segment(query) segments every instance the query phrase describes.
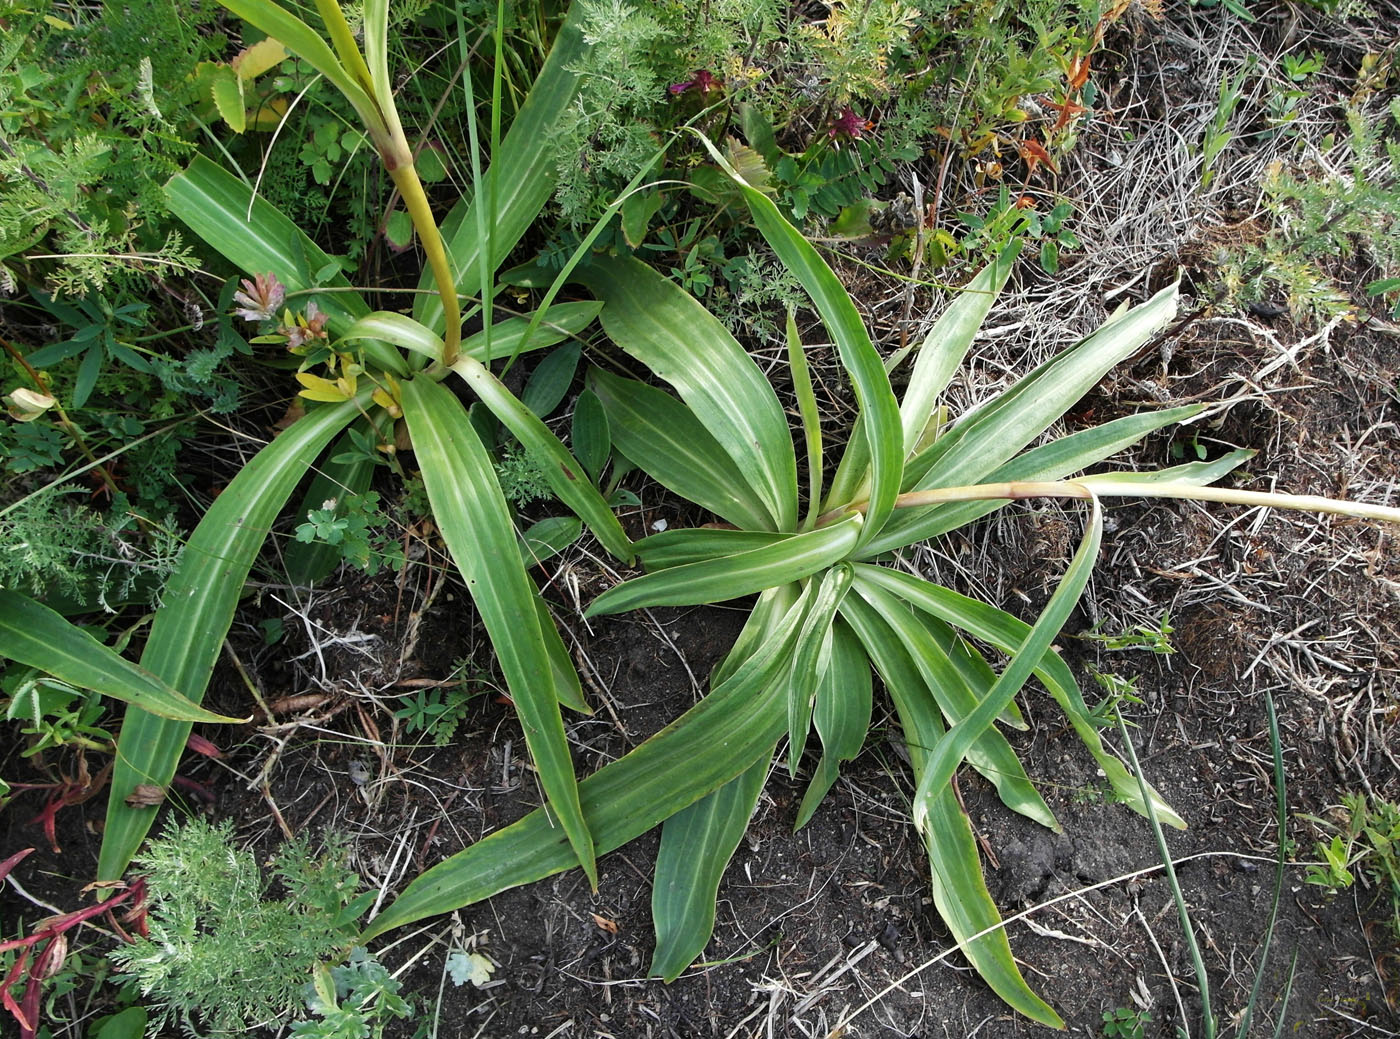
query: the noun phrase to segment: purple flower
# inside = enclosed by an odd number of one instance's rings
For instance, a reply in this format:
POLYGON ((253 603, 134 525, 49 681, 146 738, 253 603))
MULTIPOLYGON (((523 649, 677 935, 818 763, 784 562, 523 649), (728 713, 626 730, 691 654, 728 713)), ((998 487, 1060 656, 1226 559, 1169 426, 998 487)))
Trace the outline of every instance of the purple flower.
POLYGON ((852 108, 848 105, 835 117, 828 131, 830 138, 835 139, 841 137, 853 140, 860 140, 865 132, 873 129, 874 123, 856 114, 852 108))
POLYGON ((668 88, 669 94, 676 96, 686 92, 693 88, 699 90, 703 95, 722 87, 722 82, 709 71, 704 68, 695 73, 694 79, 686 82, 671 84, 668 88))
POLYGON ((234 294, 233 301, 241 305, 234 310, 235 315, 252 322, 274 319, 285 298, 285 288, 271 271, 265 274, 257 274, 252 281, 245 279, 241 280, 242 289, 234 294))

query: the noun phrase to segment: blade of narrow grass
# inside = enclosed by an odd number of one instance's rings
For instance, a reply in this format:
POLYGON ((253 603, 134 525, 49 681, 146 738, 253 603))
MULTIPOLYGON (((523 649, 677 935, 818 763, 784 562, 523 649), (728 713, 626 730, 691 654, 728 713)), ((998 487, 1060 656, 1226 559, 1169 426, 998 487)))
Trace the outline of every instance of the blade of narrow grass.
MULTIPOLYGON (((936 910, 947 925, 957 945, 987 984, 1010 1006, 1031 1019, 1055 1028, 1063 1028, 1063 1022, 1050 1006, 1030 989, 1015 963, 999 913, 986 888, 976 844, 969 821, 959 807, 952 789, 946 783, 930 800, 919 832, 925 843, 930 865, 931 892, 936 910)), ((917 783, 922 779, 930 749, 945 737, 939 712, 927 696, 923 679, 899 636, 885 624, 874 609, 858 595, 845 599, 841 616, 848 621, 882 679, 896 707, 917 783)))
POLYGON ((862 525, 847 521, 794 537, 772 546, 744 552, 734 556, 682 565, 635 578, 604 592, 588 606, 585 618, 658 605, 690 605, 728 600, 807 577, 843 559, 855 545, 862 525))
MULTIPOLYGON (((580 800, 600 854, 620 847, 744 772, 780 737, 786 723, 781 682, 774 681, 788 665, 790 651, 806 610, 801 601, 772 630, 772 637, 699 703, 651 739, 579 784, 580 800)), ((361 944, 393 928, 459 908, 572 867, 576 861, 565 840, 540 810, 483 839, 420 875, 360 936, 361 944)))
MULTIPOLYGON (((1262 989, 1280 906, 1288 855, 1287 822, 1287 789, 1278 719, 1272 695, 1266 690, 1264 696, 1272 751, 1276 802, 1276 819, 1278 830, 1278 853, 1270 909, 1254 981, 1251 987, 1250 996, 1236 1031, 1236 1039, 1246 1039, 1262 989)), ((1286 994, 1283 1005, 1286 1009, 1287 999, 1286 994)))
MULTIPOLYGON (((247 464, 216 499, 189 538, 155 615, 141 660, 141 666, 197 703, 202 699, 232 619, 246 576, 278 513, 310 465, 333 437, 361 411, 351 401, 341 405, 317 408, 285 430, 247 464)), ((98 870, 98 880, 119 880, 156 816, 149 808, 132 808, 125 801, 138 784, 169 785, 191 729, 190 723, 165 720, 138 709, 129 709, 120 728, 98 870)))
POLYGON ((0 656, 46 673, 76 688, 92 691, 129 703, 161 718, 187 722, 236 723, 250 720, 226 716, 205 710, 153 674, 131 662, 53 610, 13 590, 0 588, 0 656))
POLYGON ((542 632, 538 595, 521 566, 514 527, 489 455, 476 437, 463 405, 449 390, 421 376, 403 386, 404 413, 437 525, 488 631, 549 802, 593 887, 598 887, 593 842, 579 804, 577 786, 550 665, 559 655, 548 652, 542 632))
POLYGON ((788 309, 786 323, 786 338, 789 362, 806 446, 806 458, 808 473, 808 512, 799 530, 804 532, 814 528, 822 499, 823 442, 819 414, 804 348, 799 335, 793 311, 788 309))
POLYGON ((1076 605, 1091 574, 1102 539, 1102 511, 1097 501, 1093 499, 1085 536, 1051 598, 995 684, 974 711, 961 719, 933 749, 915 794, 914 809, 916 824, 928 809, 933 793, 947 785, 967 752, 982 733, 990 729, 997 717, 1028 679, 1046 653, 1076 605))

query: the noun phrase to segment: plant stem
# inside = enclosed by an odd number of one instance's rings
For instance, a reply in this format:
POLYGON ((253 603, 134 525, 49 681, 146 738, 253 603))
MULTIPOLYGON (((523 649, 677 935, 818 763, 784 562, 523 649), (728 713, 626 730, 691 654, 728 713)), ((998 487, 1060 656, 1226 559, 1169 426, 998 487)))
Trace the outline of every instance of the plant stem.
POLYGON ((460 350, 461 334, 461 319, 456 290, 456 285, 445 246, 406 143, 402 142, 404 155, 410 157, 403 165, 389 166, 389 156, 385 156, 385 165, 404 202, 432 270, 443 306, 445 323, 443 361, 449 367, 456 362, 460 350))
MULTIPOLYGON (((1069 498, 1087 500, 1097 497, 1175 498, 1314 512, 1376 520, 1400 524, 1400 507, 1349 501, 1314 495, 1295 495, 1173 482, 1090 476, 1071 481, 994 483, 908 492, 896 498, 895 508, 923 507, 954 502, 997 499, 1016 500, 1040 497, 1069 498)), ((866 513, 868 501, 860 501, 828 511, 818 519, 817 527, 825 526, 853 512, 866 513)))

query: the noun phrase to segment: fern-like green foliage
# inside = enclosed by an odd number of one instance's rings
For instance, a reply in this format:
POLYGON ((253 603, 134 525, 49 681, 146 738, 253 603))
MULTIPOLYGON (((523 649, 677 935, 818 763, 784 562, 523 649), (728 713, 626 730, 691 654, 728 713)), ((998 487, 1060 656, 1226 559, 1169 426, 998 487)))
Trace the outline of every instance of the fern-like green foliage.
POLYGON ((6 26, 0 33, 0 262, 6 282, 27 281, 66 295, 107 287, 156 268, 193 268, 193 261, 167 217, 161 186, 192 150, 193 124, 177 126, 172 113, 193 99, 190 75, 198 62, 221 54, 227 39, 212 30, 212 10, 198 11, 194 0, 104 6, 95 10, 41 0, 6 12, 6 26))
POLYGON ((318 962, 341 959, 350 949, 360 879, 346 867, 344 847, 334 844, 322 855, 314 855, 305 841, 291 842, 275 859, 272 872, 285 897, 269 898, 272 879, 261 872, 251 852, 234 846, 231 822, 215 825, 194 818, 182 824, 172 821, 137 862, 149 885, 149 936, 113 951, 110 958, 139 986, 152 1012, 153 1034, 169 1034, 166 1027, 178 1027, 192 1035, 244 1035, 250 1028, 283 1024, 304 1004, 303 995, 318 962))
MULTIPOLYGON (((1351 258, 1372 285, 1400 276, 1400 140, 1400 99, 1390 99, 1388 106, 1353 104, 1347 110, 1348 135, 1334 145, 1325 163, 1293 169, 1275 166, 1263 182, 1263 202, 1273 224, 1261 240, 1225 264, 1225 283, 1241 299, 1259 299, 1276 286, 1283 292, 1296 319, 1323 318, 1355 310, 1356 304, 1336 281, 1329 260, 1351 258)), ((1393 301, 1400 289, 1384 294, 1393 301)))

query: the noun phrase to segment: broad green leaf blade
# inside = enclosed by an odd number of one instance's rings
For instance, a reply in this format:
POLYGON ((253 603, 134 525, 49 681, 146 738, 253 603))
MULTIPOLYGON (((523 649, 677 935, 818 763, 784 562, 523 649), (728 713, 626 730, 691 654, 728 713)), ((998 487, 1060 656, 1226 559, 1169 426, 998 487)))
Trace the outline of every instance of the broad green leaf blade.
POLYGON ((732 677, 743 663, 759 652, 774 635, 793 606, 801 599, 805 589, 796 582, 767 589, 759 594, 743 628, 723 660, 712 669, 710 684, 713 689, 732 677))
POLYGON ((362 87, 340 61, 319 33, 300 19, 269 0, 220 0, 221 4, 232 13, 283 44, 291 52, 307 62, 343 93, 367 125, 378 122, 378 108, 362 87))
POLYGON ((646 265, 632 258, 596 257, 575 274, 606 305, 599 319, 612 342, 647 366, 658 377, 672 386, 700 423, 723 448, 772 519, 759 529, 794 530, 797 510, 796 467, 793 443, 785 415, 767 378, 724 326, 688 293, 646 265))
MULTIPOLYGON (((985 688, 974 688, 968 684, 967 675, 953 663, 947 650, 905 603, 882 588, 865 583, 857 583, 857 593, 875 609, 886 626, 902 639, 931 697, 950 724, 958 723, 975 713, 994 683, 988 682, 985 688)), ((1014 751, 996 726, 987 726, 969 743, 965 757, 974 768, 994 785, 1000 798, 1007 807, 1057 832, 1062 828, 1027 776, 1014 751)))
POLYGON ((793 537, 775 545, 721 558, 674 567, 635 578, 604 592, 587 607, 585 617, 619 613, 629 610, 662 605, 691 605, 728 600, 805 578, 842 560, 855 546, 861 525, 857 515, 818 530, 793 537))
POLYGON ((555 495, 580 517, 608 551, 618 559, 630 563, 633 557, 631 544, 616 517, 579 463, 540 418, 523 405, 484 365, 469 355, 463 354, 453 368, 476 393, 481 401, 540 463, 546 479, 555 495))
POLYGON ((561 516, 542 519, 533 524, 519 536, 522 561, 527 570, 553 557, 578 539, 582 531, 581 521, 572 516, 561 516))
MULTIPOLYGON (((676 721, 637 748, 580 783, 580 798, 600 855, 621 846, 748 770, 778 739, 786 724, 781 682, 776 681, 788 665, 790 651, 805 613, 805 604, 800 600, 772 630, 772 636, 728 678, 676 721)), ((572 867, 576 861, 562 835, 538 809, 518 822, 492 834, 420 875, 360 936, 361 944, 391 929, 467 905, 572 867)))
POLYGON ((585 386, 575 401, 571 424, 570 440, 575 454, 592 480, 598 484, 612 451, 612 440, 608 416, 597 394, 585 386))
POLYGON ((575 376, 581 352, 579 344, 575 340, 553 351, 539 361, 520 395, 521 403, 541 418, 547 418, 566 396, 575 376))
POLYGON ((593 712, 584 698, 580 679, 546 603, 532 581, 536 612, 545 649, 555 696, 560 705, 590 716, 593 712))
POLYGON ((673 982, 703 951, 713 932, 718 889, 724 871, 743 837, 767 776, 773 748, 769 747, 747 771, 664 822, 653 882, 652 912, 656 936, 656 948, 648 975, 673 982))
POLYGON ((660 389, 594 369, 588 374, 588 387, 597 395, 607 415, 613 443, 632 462, 665 487, 745 530, 772 530, 775 524, 763 501, 749 485, 730 456, 685 405, 660 389))
MULTIPOLYGON (((303 520, 309 511, 322 508, 327 500, 336 500, 336 516, 343 515, 347 499, 368 491, 375 466, 373 460, 358 453, 348 431, 337 439, 320 463, 302 502, 298 515, 303 520), (354 455, 344 461, 336 461, 337 455, 354 455)), ((283 562, 288 582, 297 585, 305 585, 322 580, 332 573, 342 558, 341 548, 322 541, 306 542, 292 539, 283 550, 283 562)), ((377 436, 367 420, 361 419, 353 426, 369 437, 377 436)))
POLYGON ((541 627, 537 594, 519 562, 516 534, 489 455, 473 433, 465 408, 447 388, 420 376, 403 385, 404 412, 435 520, 488 631, 549 802, 594 888, 598 884, 593 843, 579 804, 577 786, 541 627))
POLYGON ((694 562, 726 556, 774 545, 791 539, 794 535, 762 531, 736 530, 721 528, 689 528, 664 531, 633 543, 639 559, 649 572, 694 562))
POLYGON ((846 623, 838 617, 833 625, 830 658, 818 685, 813 717, 824 751, 799 807, 794 829, 801 829, 810 819, 838 776, 840 763, 854 759, 862 747, 871 722, 873 702, 871 663, 859 641, 846 623))
POLYGON ((1079 600, 1092 572, 1102 538, 1102 511, 1097 500, 1092 500, 1089 522, 1082 542, 1051 598, 1001 675, 974 711, 962 718, 932 750, 917 788, 914 801, 915 825, 922 825, 935 792, 946 786, 968 751, 983 733, 991 729, 997 716, 1019 691, 1045 654, 1079 600))
MULTIPOLYGON (((917 608, 1010 654, 1024 643, 1030 632, 1030 626, 995 607, 904 573, 865 564, 854 564, 858 584, 880 586, 917 608)), ((1043 655, 1034 673, 1045 686, 1105 775, 1119 799, 1141 814, 1146 815, 1146 807, 1140 795, 1137 779, 1128 771, 1120 760, 1105 749, 1099 729, 1092 720, 1073 675, 1053 648, 1043 655)), ((1153 805, 1158 817, 1175 827, 1185 829, 1186 822, 1154 790, 1153 805)))
MULTIPOLYGON (((248 186, 207 158, 197 155, 186 170, 168 181, 165 189, 170 210, 233 265, 251 274, 272 271, 291 293, 323 287, 315 283, 315 273, 333 264, 331 258, 280 211, 253 193, 248 186)), ((341 273, 323 284, 334 291, 318 294, 314 301, 328 317, 330 330, 337 336, 370 311, 368 306, 341 273)), ((373 366, 398 374, 407 372, 401 356, 383 343, 368 342, 364 349, 373 366)))
POLYGON ((924 470, 914 489, 968 485, 982 482, 986 475, 1008 461, 1068 410, 1112 368, 1129 356, 1172 319, 1176 311, 1178 286, 1174 283, 1140 306, 1113 317, 1084 340, 1045 363, 1008 390, 968 416, 919 456, 918 464, 908 468, 924 470))
MULTIPOLYGON (((993 471, 987 478, 989 482, 1047 481, 1061 479, 1099 462, 1136 443, 1154 431, 1195 416, 1203 409, 1200 404, 1152 413, 1137 414, 1064 436, 1019 455, 993 471)), ((1009 502, 993 500, 953 503, 921 509, 900 509, 863 551, 860 558, 865 559, 940 535, 1006 506, 1009 502)))
POLYGON ((131 662, 53 610, 13 590, 0 588, 0 656, 47 673, 70 685, 121 700, 163 718, 184 722, 235 723, 248 720, 213 713, 197 705, 153 674, 131 662))
MULTIPOLYGON (((488 270, 496 271, 534 221, 555 188, 559 157, 549 143, 552 132, 578 90, 578 66, 587 49, 578 26, 588 5, 572 3, 540 73, 496 154, 491 157, 492 166, 508 173, 495 179, 489 213, 477 214, 481 201, 464 197, 443 221, 443 235, 452 267, 465 278, 480 270, 482 246, 477 227, 490 224, 490 255, 486 257, 488 270)), ((418 286, 426 292, 417 297, 413 317, 440 334, 443 330, 443 312, 430 271, 425 270, 418 286)), ((492 334, 492 349, 498 356, 506 351, 492 334)))
MULTIPOLYGON (((309 467, 334 436, 360 412, 353 402, 312 410, 262 449, 220 494, 190 536, 154 618, 141 660, 142 667, 195 702, 202 700, 242 592, 245 579, 277 515, 309 467)), ((191 728, 190 723, 165 720, 138 709, 127 710, 119 735, 98 869, 98 880, 119 880, 156 816, 150 809, 129 807, 124 799, 141 783, 166 788, 174 774, 191 728)))
MULTIPOLYGON (((862 545, 879 532, 890 515, 902 481, 902 437, 899 410, 885 368, 847 291, 816 250, 783 216, 772 199, 746 182, 724 159, 708 140, 702 138, 713 156, 739 186, 758 230, 807 292, 834 341, 843 365, 850 376, 859 411, 858 425, 872 451, 870 462, 870 490, 867 524, 861 535, 862 545)), ((828 508, 842 504, 828 496, 828 508)))
POLYGON ((838 564, 825 572, 818 581, 812 603, 797 642, 792 665, 787 680, 789 734, 788 767, 790 776, 795 778, 798 764, 804 749, 810 728, 814 702, 822 676, 829 665, 831 630, 838 607, 851 587, 852 573, 850 566, 838 564))
MULTIPOLYGON (((1029 988, 1016 965, 998 911, 987 890, 972 828, 947 784, 930 801, 921 834, 928 852, 934 905, 961 950, 989 986, 1010 1006, 1033 1020, 1059 1029, 1064 1025, 1056 1013, 1029 988)), ((925 772, 929 750, 943 739, 944 731, 938 709, 927 697, 923 679, 901 640, 860 596, 848 596, 842 616, 848 620, 879 673, 895 705, 917 783, 925 772)))

